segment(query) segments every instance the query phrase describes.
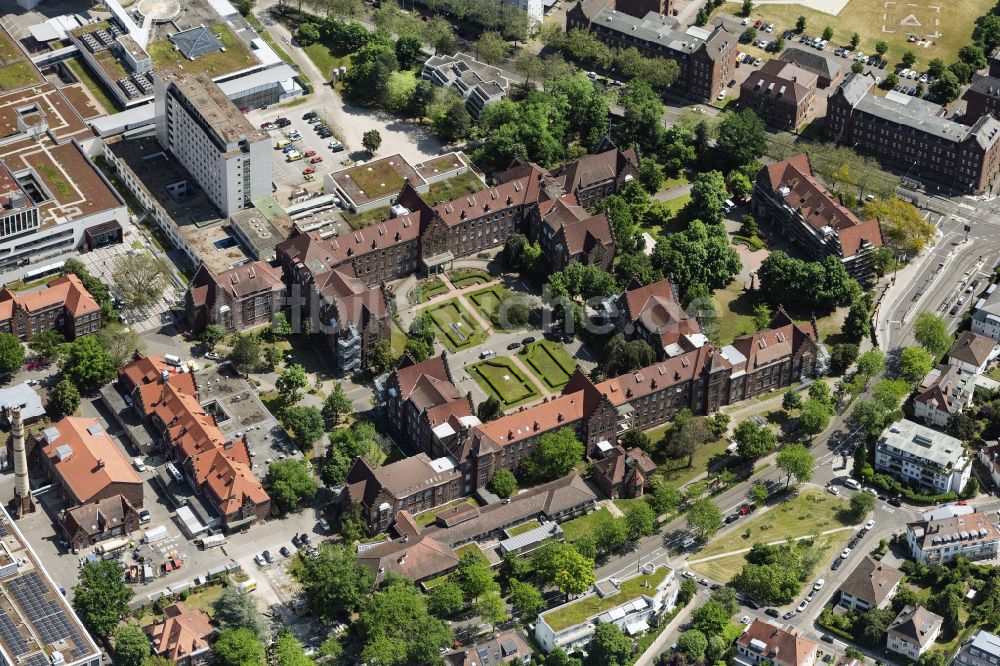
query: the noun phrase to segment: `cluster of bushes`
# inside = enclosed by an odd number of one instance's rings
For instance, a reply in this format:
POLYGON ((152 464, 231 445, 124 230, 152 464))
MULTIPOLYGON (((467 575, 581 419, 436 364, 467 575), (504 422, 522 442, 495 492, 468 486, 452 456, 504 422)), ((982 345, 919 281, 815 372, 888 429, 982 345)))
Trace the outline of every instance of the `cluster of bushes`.
POLYGON ((934 494, 924 494, 905 485, 889 475, 874 473, 867 474, 863 473, 864 482, 878 490, 903 497, 909 503, 926 506, 938 505, 956 500, 958 496, 953 492, 934 494))
POLYGON ((650 58, 645 56, 634 47, 620 49, 608 46, 592 33, 586 30, 578 29, 563 32, 560 26, 553 25, 551 29, 546 28, 540 37, 546 45, 560 51, 569 58, 588 66, 605 70, 614 71, 616 75, 630 81, 639 79, 660 90, 664 90, 674 85, 679 76, 679 67, 676 61, 658 57, 650 58))

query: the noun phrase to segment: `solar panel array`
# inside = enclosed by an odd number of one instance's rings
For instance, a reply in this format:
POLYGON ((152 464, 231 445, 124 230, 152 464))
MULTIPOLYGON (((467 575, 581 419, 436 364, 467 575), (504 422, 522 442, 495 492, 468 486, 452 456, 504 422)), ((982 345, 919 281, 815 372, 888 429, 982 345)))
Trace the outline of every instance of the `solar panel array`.
POLYGON ((18 627, 7 613, 0 613, 0 636, 13 656, 17 657, 31 651, 36 648, 29 646, 18 627))
POLYGON ((64 639, 70 646, 72 660, 78 659, 90 651, 72 619, 65 613, 58 600, 47 598, 55 593, 37 572, 32 571, 4 583, 45 645, 51 645, 64 639))

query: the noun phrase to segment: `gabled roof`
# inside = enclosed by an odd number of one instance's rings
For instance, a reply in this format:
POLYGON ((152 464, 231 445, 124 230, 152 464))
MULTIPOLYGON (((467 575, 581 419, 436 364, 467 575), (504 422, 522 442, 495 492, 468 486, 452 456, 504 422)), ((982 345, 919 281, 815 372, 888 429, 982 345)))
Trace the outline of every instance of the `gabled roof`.
POLYGON ((923 647, 932 641, 943 623, 943 618, 939 615, 929 611, 922 606, 915 606, 911 604, 904 607, 887 629, 887 633, 895 634, 909 643, 923 647))
POLYGON ((748 650, 755 652, 770 660, 778 666, 803 666, 817 650, 818 644, 798 634, 796 629, 787 629, 761 620, 756 618, 748 629, 737 639, 737 644, 748 650))
POLYGON ((224 292, 234 300, 238 300, 247 296, 264 291, 282 291, 284 287, 280 270, 272 267, 266 262, 259 261, 239 266, 213 275, 206 264, 202 264, 191 283, 192 297, 196 305, 200 305, 214 303, 217 291, 224 292))
POLYGON ((795 46, 790 46, 778 57, 781 61, 794 63, 800 67, 826 79, 833 80, 838 76, 841 70, 840 63, 816 51, 803 49, 795 46))
POLYGON ((71 534, 82 529, 87 535, 92 536, 117 528, 121 528, 128 513, 135 510, 123 495, 116 495, 98 501, 85 504, 72 508, 67 511, 63 521, 64 530, 71 534))
POLYGON ((63 305, 71 317, 75 319, 85 314, 100 312, 100 307, 75 274, 66 274, 49 282, 45 288, 38 290, 16 294, 5 287, 0 294, 0 320, 10 319, 15 307, 23 309, 30 313, 45 310, 54 306, 63 305))
POLYGON ((137 386, 160 381, 163 371, 171 372, 172 368, 168 365, 162 356, 137 353, 129 364, 119 370, 119 379, 126 378, 133 385, 137 386))
POLYGON ((410 399, 412 393, 420 386, 422 380, 436 381, 438 383, 446 383, 451 384, 452 380, 448 366, 443 354, 439 356, 432 356, 421 362, 413 362, 409 356, 405 356, 402 362, 395 372, 396 381, 398 385, 401 399, 406 400, 410 399))
POLYGON ((839 588, 842 593, 848 594, 866 603, 871 607, 880 606, 894 590, 902 579, 903 573, 895 568, 877 561, 866 555, 849 575, 839 588))
POLYGON ((352 324, 361 329, 365 328, 369 322, 381 320, 388 316, 388 307, 384 293, 377 287, 370 288, 357 278, 352 264, 345 264, 315 277, 315 288, 322 301, 334 307, 336 311, 337 324, 343 330, 352 324))
POLYGON ((604 152, 586 155, 566 165, 555 174, 555 178, 567 192, 575 192, 615 178, 629 165, 638 166, 638 159, 634 150, 622 152, 616 146, 604 152))
POLYGON ((760 69, 750 74, 741 86, 742 90, 786 101, 797 106, 816 88, 818 77, 815 73, 802 68, 792 62, 786 62, 780 59, 773 59, 767 61, 760 69))
POLYGON ((394 573, 415 581, 420 581, 440 574, 457 566, 459 562, 459 558, 451 547, 425 534, 414 537, 406 537, 378 545, 358 553, 358 561, 376 573, 376 582, 382 580, 387 573, 394 573))
POLYGON ((488 213, 495 213, 512 207, 523 206, 538 201, 539 181, 533 173, 522 177, 500 183, 494 187, 433 206, 433 211, 447 226, 454 226, 470 219, 477 218, 488 213))
POLYGON ((997 347, 997 341, 970 331, 963 331, 947 354, 950 359, 966 363, 978 367, 986 363, 997 347))
POLYGON ((97 419, 74 417, 66 417, 38 435, 42 454, 49 458, 58 475, 80 503, 85 503, 112 484, 120 483, 141 485, 141 480, 97 419))
POLYGON ((656 464, 640 449, 634 447, 626 451, 620 446, 616 446, 607 457, 597 462, 594 467, 594 475, 606 479, 611 486, 623 481, 629 464, 635 465, 642 479, 656 470, 656 464))
POLYGON ((175 660, 209 648, 209 642, 216 631, 207 613, 200 609, 187 609, 181 601, 164 608, 164 620, 145 628, 152 643, 154 653, 165 657, 171 660, 175 660))
POLYGON ((563 224, 561 228, 564 235, 567 250, 570 257, 590 252, 594 248, 613 244, 614 240, 610 222, 605 212, 582 219, 569 221, 563 224))
POLYGON ((416 492, 461 478, 461 473, 457 467, 451 466, 444 470, 435 466, 425 452, 380 467, 372 468, 363 457, 356 458, 346 478, 352 501, 362 502, 366 507, 370 507, 383 489, 396 498, 406 497, 416 492), (355 491, 364 489, 362 494, 356 496, 355 491), (355 485, 363 482, 364 485, 355 485))

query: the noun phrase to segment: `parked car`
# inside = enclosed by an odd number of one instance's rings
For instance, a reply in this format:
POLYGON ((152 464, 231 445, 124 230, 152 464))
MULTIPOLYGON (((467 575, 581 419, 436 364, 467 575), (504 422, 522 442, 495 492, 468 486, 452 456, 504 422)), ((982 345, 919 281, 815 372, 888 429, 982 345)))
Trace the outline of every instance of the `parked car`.
POLYGON ((140 520, 140 524, 146 524, 151 522, 151 515, 148 509, 142 509, 139 514, 140 520))
POLYGON ((339 140, 335 140, 328 143, 327 148, 334 152, 338 152, 344 149, 343 145, 339 140))
POLYGON ((738 512, 740 516, 744 516, 749 515, 752 511, 752 506, 748 503, 743 503, 739 508, 738 512))
POLYGON ((683 574, 682 573, 683 577, 690 579, 695 579, 696 575, 692 572, 689 570, 685 570, 683 574))
POLYGON ((809 604, 808 600, 803 600, 796 608, 796 612, 801 613, 805 611, 809 604))
POLYGON ((302 544, 298 534, 297 534, 293 536, 291 540, 293 545, 297 548, 301 548, 302 544))
POLYGON ((318 155, 311 158, 310 157, 309 163, 311 164, 315 164, 320 163, 324 161, 323 157, 318 155))
POLYGON ((532 343, 536 341, 536 338, 533 336, 527 336, 521 340, 522 345, 527 345, 532 343))
POLYGON ((307 157, 305 158, 311 157, 316 155, 316 151, 312 149, 308 150, 303 153, 303 157, 307 157))
POLYGON ((480 353, 480 359, 484 360, 492 358, 496 356, 495 352, 491 350, 487 350, 480 353))
POLYGON ((765 614, 773 618, 778 618, 781 616, 780 615, 779 611, 773 608, 769 608, 765 610, 765 614))
POLYGON ((322 530, 326 532, 330 531, 331 527, 328 521, 324 518, 320 518, 318 522, 318 527, 322 530))
POLYGON ((835 570, 840 569, 839 568, 843 562, 843 558, 837 557, 831 566, 831 569, 835 571, 835 570))
POLYGON ((507 347, 508 350, 515 350, 521 347, 521 343, 515 341, 515 342, 510 343, 507 347))
POLYGON ((842 552, 840 556, 842 558, 840 559, 845 559, 849 557, 852 552, 852 548, 848 547, 846 547, 842 552))
POLYGON ((829 635, 825 634, 821 635, 821 640, 827 643, 831 643, 832 644, 834 639, 829 635))
POLYGON ((903 505, 902 504, 901 500, 897 497, 893 497, 888 499, 888 504, 895 507, 900 507, 903 505))
POLYGON ((287 558, 291 556, 291 552, 287 546, 282 546, 279 550, 279 552, 282 556, 287 558))
POLYGON ((875 521, 874 519, 870 519, 870 520, 866 522, 865 527, 866 530, 872 530, 875 525, 875 521))
POLYGON ((787 619, 786 620, 791 618, 795 616, 795 611, 788 611, 783 615, 783 619, 787 619))
POLYGON ((725 522, 726 524, 730 524, 738 520, 740 516, 739 515, 738 513, 734 513, 729 515, 725 518, 725 522))
POLYGON ((269 564, 274 562, 274 559, 272 555, 269 550, 264 550, 261 555, 265 561, 269 564))
POLYGON ((222 359, 222 356, 216 352, 210 351, 205 353, 204 358, 211 360, 218 361, 222 359))
POLYGON ((825 579, 821 578, 815 582, 813 588, 816 592, 820 590, 824 587, 825 583, 825 579))
POLYGON ((835 486, 831 486, 833 485, 827 487, 828 492, 833 495, 839 495, 839 489, 835 486))

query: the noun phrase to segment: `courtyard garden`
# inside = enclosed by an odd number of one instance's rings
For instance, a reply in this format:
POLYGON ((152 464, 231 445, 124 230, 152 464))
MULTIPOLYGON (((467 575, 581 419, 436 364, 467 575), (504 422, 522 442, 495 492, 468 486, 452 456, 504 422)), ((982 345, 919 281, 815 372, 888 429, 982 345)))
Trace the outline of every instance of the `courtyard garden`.
POLYGON ((437 337, 448 350, 453 353, 459 350, 469 348, 482 343, 487 339, 487 335, 456 298, 434 305, 427 310, 435 324, 437 337))
POLYGON ((460 289, 474 285, 486 283, 492 280, 493 276, 483 270, 471 268, 460 268, 448 272, 448 279, 451 281, 455 288, 460 289))
POLYGON ((576 367, 576 363, 559 343, 543 339, 530 344, 522 348, 518 353, 531 371, 551 390, 560 390, 567 384, 576 367))
POLYGON ((502 331, 517 330, 527 324, 530 317, 530 311, 523 297, 517 295, 509 289, 501 285, 494 285, 472 293, 466 297, 495 329, 502 331))
POLYGON ((511 359, 503 357, 481 361, 469 366, 469 374, 484 390, 489 395, 499 400, 504 410, 534 401, 541 398, 541 392, 530 379, 524 376, 511 359))
POLYGON ((433 276, 420 281, 413 290, 413 301, 416 303, 422 303, 447 292, 449 287, 438 277, 433 276))

